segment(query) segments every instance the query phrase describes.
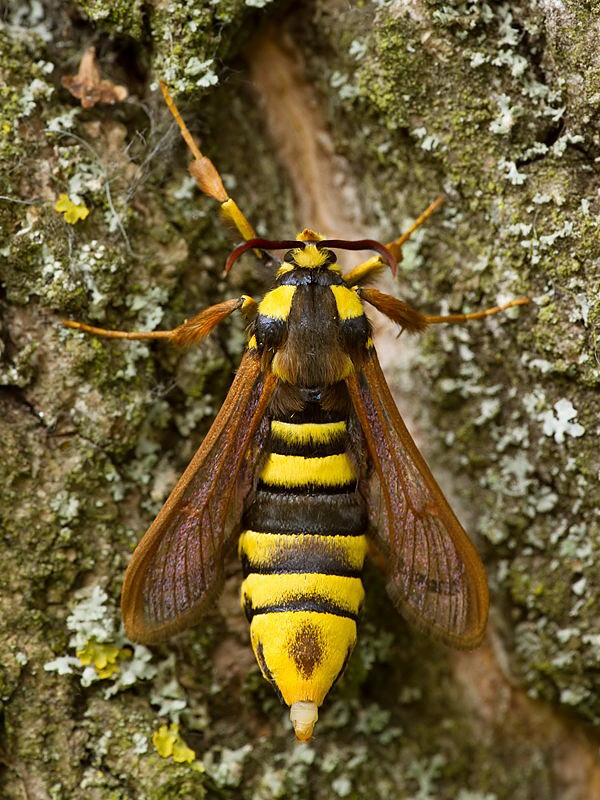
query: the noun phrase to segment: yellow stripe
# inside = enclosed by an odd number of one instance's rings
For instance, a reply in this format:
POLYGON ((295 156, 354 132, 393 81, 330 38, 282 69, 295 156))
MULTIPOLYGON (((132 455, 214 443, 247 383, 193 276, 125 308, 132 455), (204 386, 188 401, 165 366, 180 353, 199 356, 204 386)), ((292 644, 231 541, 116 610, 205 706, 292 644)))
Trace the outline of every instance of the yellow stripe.
POLYGON ((325 443, 344 433, 346 429, 346 425, 345 421, 329 423, 306 423, 298 424, 285 422, 274 420, 271 424, 271 430, 273 434, 283 441, 289 444, 296 444, 300 445, 318 443, 325 443))
POLYGON ((327 601, 352 614, 357 614, 364 599, 364 589, 360 578, 331 575, 325 575, 318 573, 294 573, 263 575, 252 572, 242 583, 242 605, 249 601, 254 610, 275 605, 282 605, 287 602, 304 598, 327 601))
POLYGON ((265 295, 258 308, 258 313, 271 318, 284 320, 288 317, 296 287, 292 285, 282 285, 271 290, 265 295))
POLYGON ((249 340, 247 345, 249 350, 256 349, 257 349, 257 342, 256 337, 254 334, 249 340))
POLYGON ((245 553, 251 565, 255 567, 261 565, 270 566, 275 560, 280 561, 282 552, 297 549, 303 550, 306 544, 336 558, 346 567, 353 570, 361 570, 367 554, 368 548, 366 536, 290 534, 280 534, 264 533, 251 530, 247 530, 241 534, 238 546, 240 556, 245 553))
POLYGON ((339 317, 341 320, 357 318, 364 315, 364 309, 361 301, 355 291, 342 285, 332 285, 330 288, 335 298, 339 317))
POLYGON ((341 486, 357 479, 354 467, 345 453, 321 457, 305 458, 301 456, 294 456, 271 453, 268 457, 260 478, 266 483, 271 485, 288 487, 303 486, 310 484, 325 486, 341 486))

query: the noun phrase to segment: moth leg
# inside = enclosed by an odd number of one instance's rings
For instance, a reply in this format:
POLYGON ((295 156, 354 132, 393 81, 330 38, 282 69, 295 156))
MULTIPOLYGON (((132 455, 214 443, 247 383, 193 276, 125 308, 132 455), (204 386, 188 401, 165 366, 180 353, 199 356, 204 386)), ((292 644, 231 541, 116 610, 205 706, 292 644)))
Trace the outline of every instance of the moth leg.
POLYGON ((479 311, 466 314, 436 315, 429 315, 424 317, 427 324, 455 323, 459 323, 494 315, 512 307, 528 304, 532 301, 526 297, 520 297, 503 304, 479 311))
POLYGON ((466 314, 436 315, 425 315, 415 309, 407 303, 392 296, 372 288, 360 288, 356 290, 360 298, 371 305, 401 327, 412 333, 422 332, 429 324, 456 323, 462 323, 472 320, 479 319, 499 313, 509 308, 530 303, 530 298, 516 298, 502 305, 466 314))
MULTIPOLYGON (((356 267, 348 273, 344 275, 344 279, 347 284, 351 286, 360 285, 376 277, 386 266, 379 256, 374 256, 356 267)), ((392 254, 398 263, 402 260, 402 246, 410 237, 439 207, 443 202, 443 197, 439 197, 428 206, 428 207, 399 238, 387 244, 386 247, 392 254)))
POLYGON ((63 325, 73 329, 107 338, 114 338, 134 340, 165 339, 175 346, 182 347, 197 343, 207 336, 219 323, 234 312, 240 310, 248 317, 255 316, 258 303, 252 298, 244 294, 242 297, 230 300, 211 306, 172 330, 166 331, 122 331, 105 329, 70 320, 61 320, 63 325))
POLYGON ((178 125, 182 135, 195 159, 189 164, 189 170, 202 192, 220 203, 222 212, 227 220, 231 221, 245 240, 256 238, 257 235, 250 223, 234 201, 228 194, 218 171, 212 162, 207 156, 203 155, 182 118, 163 81, 159 81, 160 87, 167 105, 178 125))
POLYGON ((402 235, 392 242, 388 243, 386 246, 396 258, 399 262, 402 257, 401 249, 403 245, 418 228, 435 212, 444 201, 444 197, 438 196, 425 210, 402 235))

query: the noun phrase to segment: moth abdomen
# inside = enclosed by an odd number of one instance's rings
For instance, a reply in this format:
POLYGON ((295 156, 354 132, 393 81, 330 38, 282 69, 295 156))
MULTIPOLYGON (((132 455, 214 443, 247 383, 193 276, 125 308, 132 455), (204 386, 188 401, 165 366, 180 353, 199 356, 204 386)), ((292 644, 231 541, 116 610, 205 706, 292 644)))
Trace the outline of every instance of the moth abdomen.
POLYGON ((239 550, 245 577, 242 587, 242 605, 251 624, 251 638, 261 670, 287 704, 308 703, 318 706, 343 670, 356 641, 356 628, 364 597, 361 575, 367 550, 365 507, 357 492, 357 472, 349 451, 347 424, 342 412, 324 411, 317 401, 308 403, 302 412, 272 420, 267 455, 264 461, 255 497, 244 517, 245 530, 240 537, 239 550))

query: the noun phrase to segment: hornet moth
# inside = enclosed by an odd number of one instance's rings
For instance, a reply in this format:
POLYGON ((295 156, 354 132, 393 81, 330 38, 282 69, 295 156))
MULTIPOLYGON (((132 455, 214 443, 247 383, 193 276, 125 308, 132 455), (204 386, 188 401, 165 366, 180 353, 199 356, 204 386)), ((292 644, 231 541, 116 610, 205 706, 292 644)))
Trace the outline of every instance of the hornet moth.
POLYGON ((285 251, 276 271, 274 286, 259 303, 247 295, 215 304, 171 331, 137 332, 111 331, 66 320, 66 326, 101 336, 131 339, 165 339, 178 347, 197 343, 230 314, 240 310, 249 321, 247 346, 229 393, 208 434, 156 518, 136 548, 124 578, 121 606, 126 632, 132 640, 152 645, 198 622, 223 585, 225 558, 237 542, 244 575, 240 598, 250 624, 251 641, 260 669, 287 707, 299 742, 310 740, 322 701, 343 671, 356 642, 358 620, 364 596, 361 574, 370 539, 387 563, 387 590, 400 613, 421 629, 455 648, 475 648, 484 636, 489 605, 486 573, 476 550, 446 500, 400 416, 378 362, 365 309, 368 303, 408 332, 422 332, 429 324, 475 320, 530 301, 525 297, 478 313, 427 317, 399 299, 364 285, 388 264, 394 273, 403 242, 442 201, 438 198, 402 237, 386 246, 370 240, 327 240, 307 228, 289 242, 258 238, 247 219, 226 192, 217 170, 198 148, 162 83, 164 97, 195 157, 189 168, 202 191, 217 200, 244 240, 227 259, 226 270, 248 249, 271 263, 274 251, 285 251), (336 262, 335 250, 374 250, 376 255, 343 275, 336 262))

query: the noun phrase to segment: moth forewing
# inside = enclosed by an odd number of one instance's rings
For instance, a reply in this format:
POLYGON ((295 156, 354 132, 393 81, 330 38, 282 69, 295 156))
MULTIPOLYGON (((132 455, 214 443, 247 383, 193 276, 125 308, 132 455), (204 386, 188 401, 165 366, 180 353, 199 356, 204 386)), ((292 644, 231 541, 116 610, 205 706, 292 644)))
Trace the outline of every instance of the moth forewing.
POLYGON ((122 592, 121 609, 127 635, 134 641, 155 643, 197 623, 205 609, 221 588, 224 561, 238 534, 243 505, 252 485, 256 464, 260 458, 265 431, 261 424, 274 387, 273 375, 264 374, 256 352, 247 350, 227 397, 207 436, 156 518, 136 548, 126 572, 122 592))
POLYGON ((347 380, 348 389, 374 470, 377 485, 368 485, 373 479, 364 480, 362 488, 368 498, 372 538, 385 557, 388 575, 387 589, 398 610, 413 623, 445 643, 461 649, 475 648, 484 637, 489 605, 486 573, 478 554, 452 510, 402 420, 380 367, 375 351, 372 347, 355 372, 347 380))

